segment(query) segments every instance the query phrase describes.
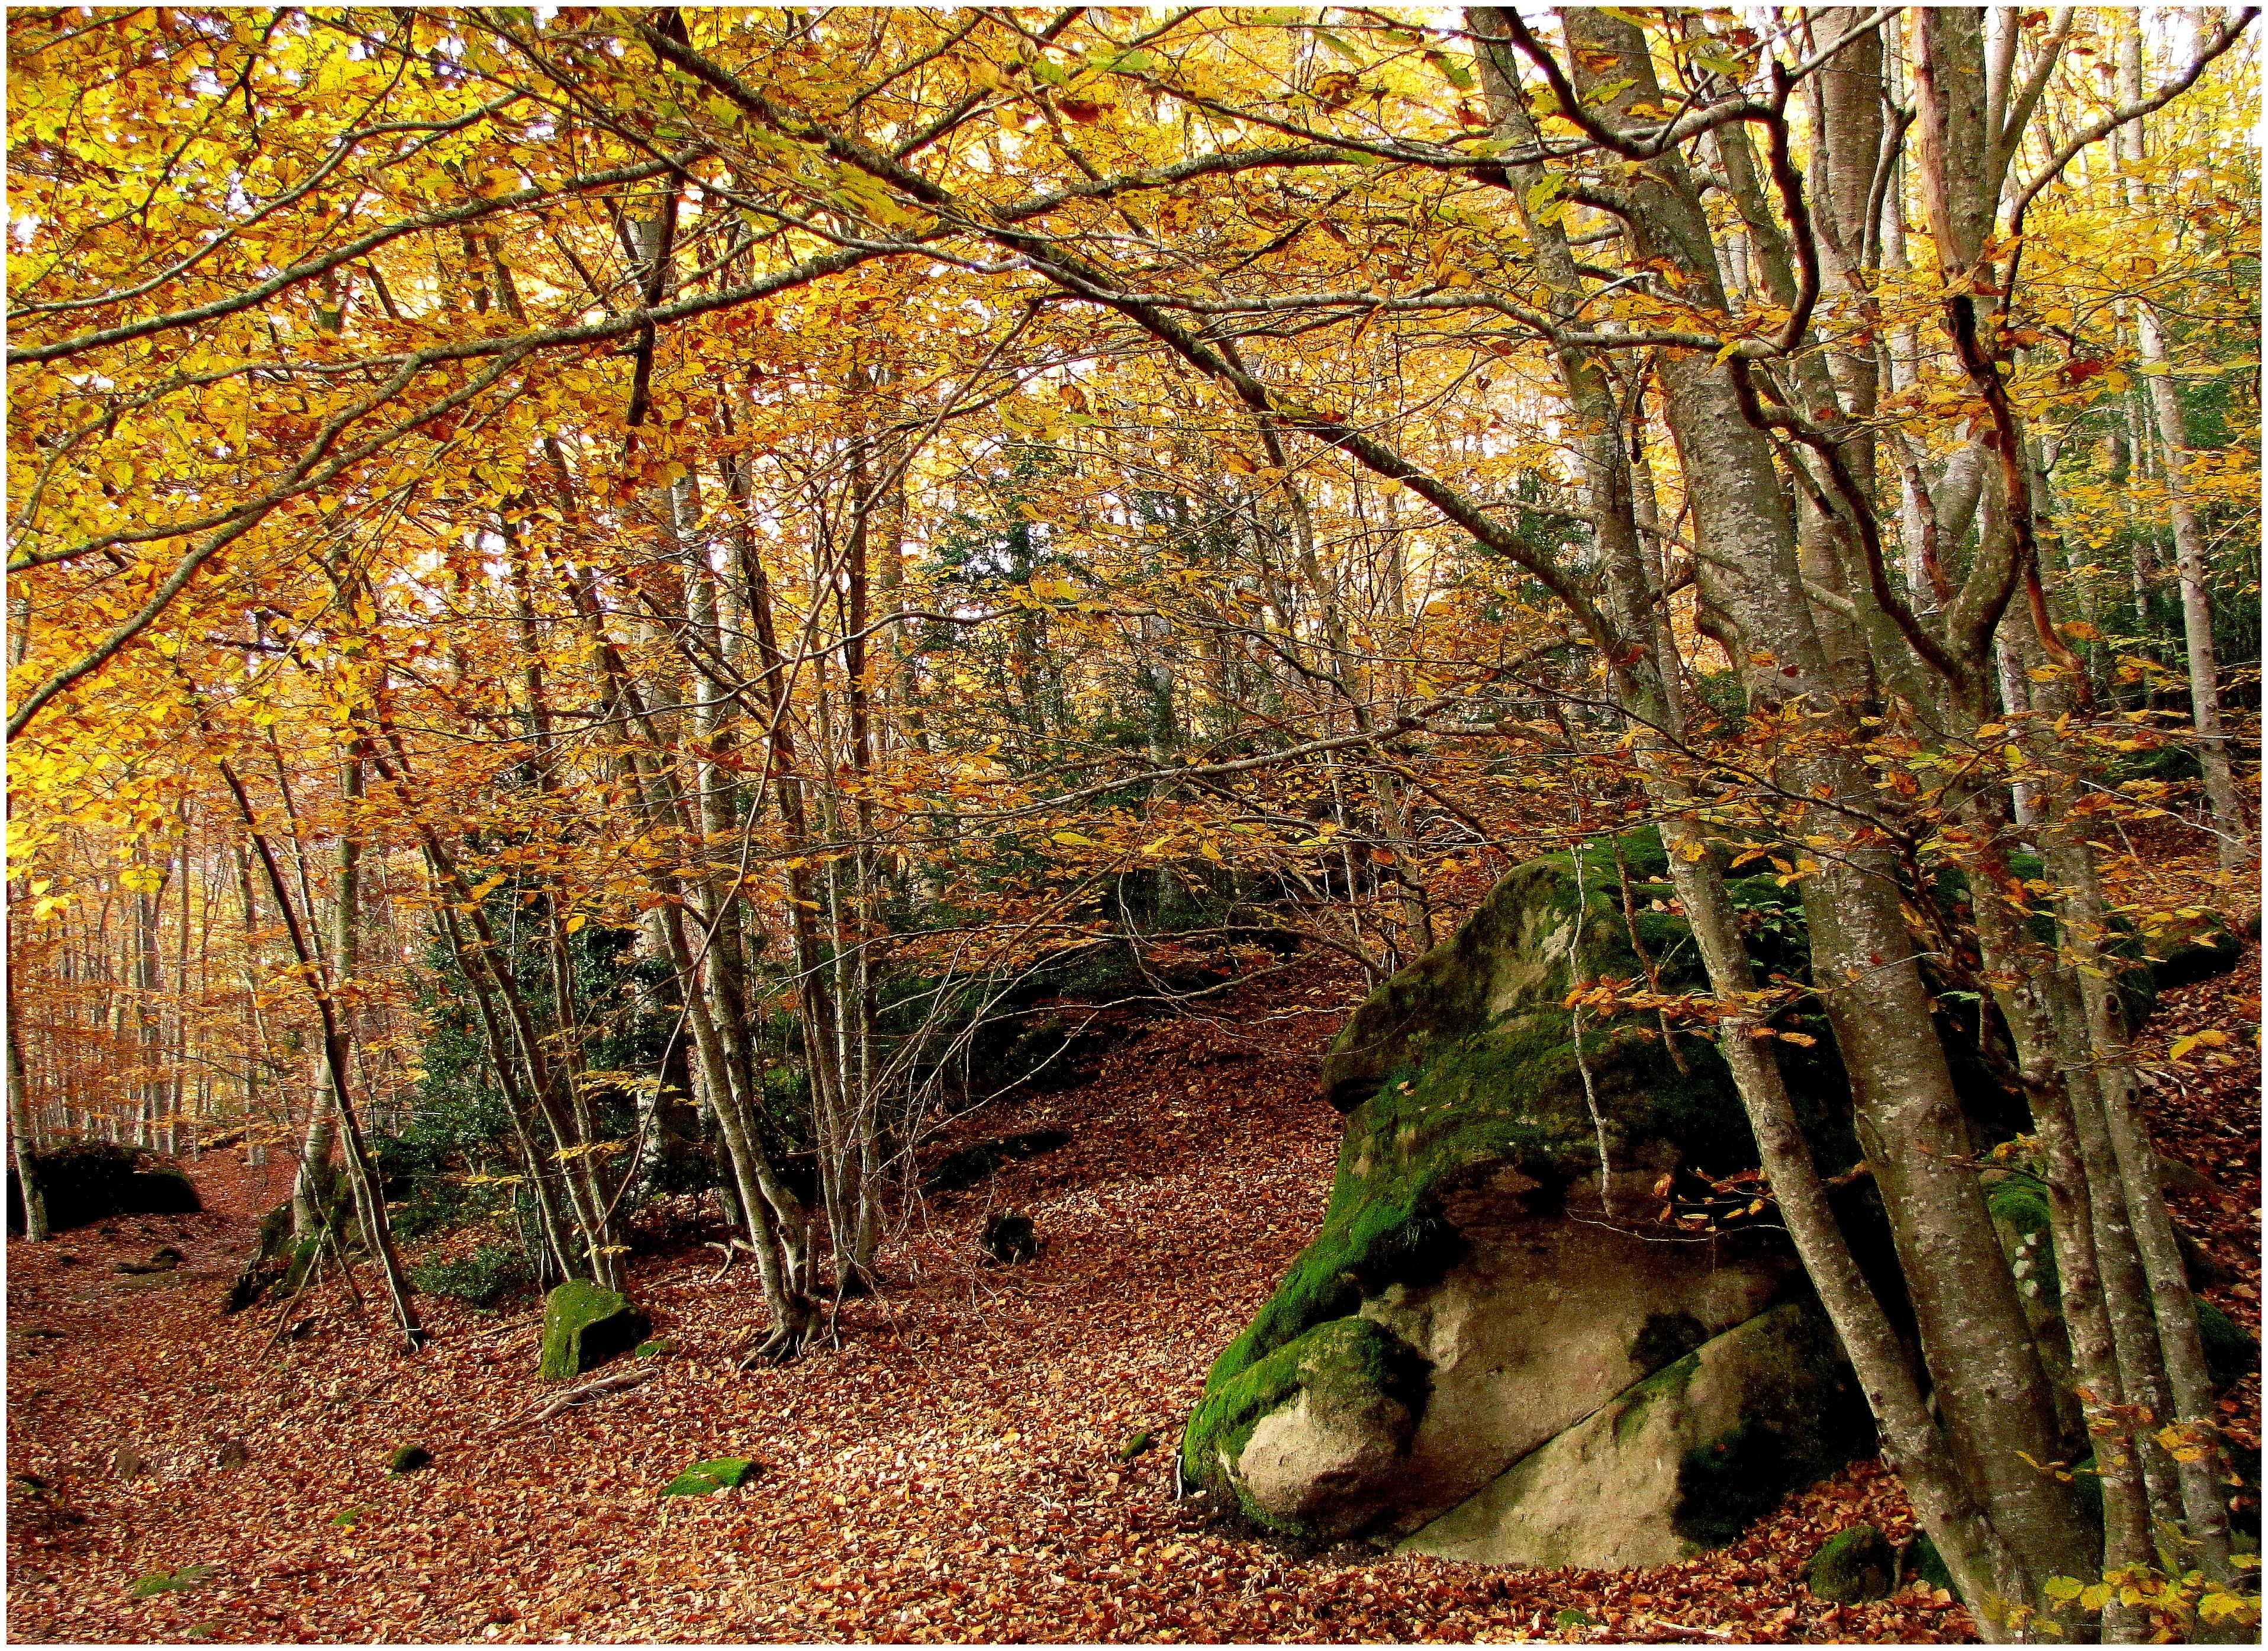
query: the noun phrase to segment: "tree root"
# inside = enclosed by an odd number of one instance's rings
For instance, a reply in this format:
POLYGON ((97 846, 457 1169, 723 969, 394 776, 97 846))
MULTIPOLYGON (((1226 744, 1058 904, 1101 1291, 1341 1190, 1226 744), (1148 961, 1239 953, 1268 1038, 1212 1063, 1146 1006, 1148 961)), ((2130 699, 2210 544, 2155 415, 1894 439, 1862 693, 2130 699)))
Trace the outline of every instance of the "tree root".
POLYGON ((792 1361, 803 1349, 807 1337, 804 1331, 782 1329, 774 1332, 740 1360, 737 1367, 744 1371, 763 1367, 776 1367, 792 1361))
POLYGON ((558 1393, 491 1430, 490 1438, 537 1426, 566 1410, 611 1394, 633 1389, 655 1379, 659 1371, 649 1368, 615 1373, 558 1393))

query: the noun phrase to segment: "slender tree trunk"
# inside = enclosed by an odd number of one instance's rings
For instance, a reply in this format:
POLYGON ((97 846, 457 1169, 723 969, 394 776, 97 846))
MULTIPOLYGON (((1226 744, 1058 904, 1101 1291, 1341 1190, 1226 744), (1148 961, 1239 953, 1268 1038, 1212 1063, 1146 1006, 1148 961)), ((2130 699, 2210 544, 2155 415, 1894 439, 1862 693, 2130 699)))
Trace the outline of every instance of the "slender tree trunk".
POLYGON ((418 1351, 428 1338, 413 1305, 387 1221, 384 1201, 355 1114, 349 1087, 349 1046, 332 988, 318 952, 312 947, 287 892, 281 870, 265 837, 259 832, 249 798, 232 768, 224 760, 219 769, 239 807, 251 842, 261 860, 299 966, 306 975, 322 1024, 322 1054, 330 1081, 329 1092, 346 1147, 348 1167, 362 1222, 375 1248, 393 1313, 410 1352, 418 1351))
POLYGON ((2235 784, 2228 738, 2222 722, 2204 531, 2191 497, 2186 469, 2189 450, 2184 417, 2168 365, 2163 335, 2154 306, 2145 300, 2137 304, 2138 331, 2144 369, 2158 368, 2148 379, 2148 395, 2164 457, 2164 479, 2170 508, 2191 705, 2205 789, 2213 823, 2219 860, 2224 870, 2239 871, 2251 858, 2251 826, 2235 784))
POLYGON ((44 1193, 36 1161, 36 1132, 27 1103, 27 1086, 21 1045, 21 1024, 16 1013, 13 970, 8 978, 6 1043, 9 1117, 19 1191, 26 1215, 26 1238, 33 1242, 44 1242, 50 1236, 44 1193))

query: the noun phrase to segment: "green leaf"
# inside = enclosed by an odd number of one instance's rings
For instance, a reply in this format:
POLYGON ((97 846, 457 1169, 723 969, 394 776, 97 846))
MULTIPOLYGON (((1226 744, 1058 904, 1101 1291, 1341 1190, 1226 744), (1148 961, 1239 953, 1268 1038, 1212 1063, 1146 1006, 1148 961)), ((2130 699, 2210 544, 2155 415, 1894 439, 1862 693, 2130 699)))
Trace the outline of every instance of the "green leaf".
POLYGON ((1319 40, 1347 61, 1360 65, 1366 61, 1359 50, 1337 35, 1327 30, 1318 29, 1315 33, 1319 40))
POLYGON ((1150 52, 1138 48, 1116 51, 1099 51, 1089 55, 1086 60, 1090 67, 1099 71, 1133 74, 1149 72, 1155 65, 1155 59, 1150 52))
POLYGON ((1441 74, 1453 88, 1462 92, 1472 91, 1475 84, 1474 76, 1465 67, 1439 50, 1429 50, 1424 54, 1425 62, 1441 74))

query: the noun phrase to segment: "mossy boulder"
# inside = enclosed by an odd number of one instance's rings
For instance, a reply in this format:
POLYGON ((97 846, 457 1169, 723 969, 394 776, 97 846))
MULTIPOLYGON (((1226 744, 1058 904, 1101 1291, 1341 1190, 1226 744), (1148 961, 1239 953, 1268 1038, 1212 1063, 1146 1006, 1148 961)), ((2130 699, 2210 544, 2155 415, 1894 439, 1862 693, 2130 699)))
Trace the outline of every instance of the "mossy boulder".
POLYGON ((1874 1434, 1862 1399, 1822 1314, 1808 1304, 1791 1301, 1769 1309, 1652 1374, 1517 1462, 1476 1494, 1421 1528, 1403 1544, 1406 1550, 1450 1559, 1518 1566, 1616 1568, 1665 1565, 1731 1539, 1786 1493, 1873 1448, 1874 1434))
MULTIPOLYGON (((1323 1227, 1256 1318, 1219 1357, 1183 1440, 1185 1471, 1262 1522, 1321 1537, 1366 1508, 1372 1535, 1399 1536, 1474 1493, 1513 1463, 1668 1360, 1756 1315, 1797 1282, 1784 1240, 1762 1230, 1721 1232, 1712 1243, 1660 1242, 1691 1235, 1658 1226, 1660 1177, 1697 1168, 1719 1176, 1756 1165, 1754 1139, 1714 1047, 1687 1036, 1671 1050, 1652 1018, 1580 1019, 1565 1000, 1577 982, 1645 975, 1633 930, 1667 989, 1701 984, 1658 838, 1647 832, 1532 861, 1511 873, 1454 936, 1373 992, 1335 1041, 1322 1072, 1325 1095, 1348 1117, 1323 1227), (1324 1399, 1292 1373, 1312 1365, 1305 1338, 1322 1325, 1370 1324, 1411 1353, 1426 1374, 1422 1410, 1382 1386, 1324 1399), (1313 1463, 1325 1478, 1296 1494, 1278 1474, 1246 1472, 1239 1456, 1256 1438, 1286 1461, 1313 1463), (1366 1455, 1343 1438, 1349 1419, 1364 1414, 1383 1429, 1366 1455), (1373 1495, 1369 1475, 1394 1458, 1391 1495, 1373 1495), (1344 1507, 1329 1506, 1330 1475, 1344 1486, 1344 1507)), ((1793 896, 1768 878, 1738 886, 1756 953, 1771 969, 1800 973, 1806 959, 1793 896)), ((1840 1082, 1822 1027, 1788 1051, 1809 1096, 1832 1096, 1840 1082)), ((1837 1168, 1859 1155, 1847 1123, 1818 1103, 1809 1116, 1822 1157, 1837 1168)))
POLYGON ((1189 1424, 1186 1449, 1207 1465, 1207 1478, 1230 1486, 1246 1515, 1272 1529, 1334 1539, 1362 1529, 1392 1500, 1418 1419, 1427 1406, 1429 1367, 1425 1359, 1393 1333, 1363 1318, 1347 1317, 1320 1325, 1273 1352, 1207 1398, 1189 1424))
POLYGON ((759 1465, 750 1459, 720 1458, 697 1463, 675 1477, 663 1489, 662 1495, 671 1497, 708 1495, 741 1486, 757 1470, 759 1465))
POLYGON ((2148 972, 2154 990, 2161 992, 2227 973, 2242 961, 2244 941, 2216 915, 2206 910, 2186 909, 2141 937, 2152 963, 2148 972))
POLYGON ((544 1380, 569 1380, 636 1347, 649 1333, 651 1323, 624 1295, 576 1279, 555 1287, 546 1298, 539 1374, 544 1380))
MULTIPOLYGON (((1602 1014, 1578 990, 1598 980, 1651 981, 1668 994, 1707 990, 1658 836, 1649 829, 1515 867, 1450 938, 1373 991, 1335 1039, 1321 1072, 1324 1097, 1346 1120, 1322 1228, 1267 1302, 1217 1359, 1182 1439, 1185 1473, 1256 1520, 1314 1538, 1349 1529, 1382 1539, 1404 1537, 1459 1505, 1638 1385, 1783 1302, 1808 1301, 1808 1292, 1778 1222, 1735 1200, 1698 1234, 1675 1206, 1681 1197, 1757 1168, 1756 1146, 1714 1043, 1644 1014, 1602 1014), (1424 1405, 1360 1374, 1355 1340, 1308 1341, 1321 1327, 1359 1323, 1384 1333, 1424 1370, 1424 1405), (1282 1463, 1309 1463, 1312 1479, 1294 1485, 1282 1463), (1346 1432, 1361 1417, 1374 1431, 1359 1445, 1346 1432), (1247 1466, 1256 1441, 1275 1455, 1247 1466)), ((1775 1052, 1816 1164, 1832 1176, 1859 1162, 1847 1080, 1815 999, 1799 992, 1771 1022, 1775 1052)), ((2001 1033, 1969 993, 1941 993, 1940 1044, 1982 1145, 2024 1132, 2029 1117, 1979 1050, 2001 1033)), ((1809 947, 1798 892, 1771 874, 1727 881, 1743 939, 1760 978, 1808 984, 1809 947)), ((2061 1331, 2043 1200, 2006 1176, 1994 1203, 2046 1350, 2061 1331)), ((1863 1177, 1837 1198, 1837 1215, 1895 1324, 1911 1329, 1881 1203, 1863 1177)), ((1752 1429, 1693 1465, 1678 1542, 1712 1541, 1697 1514, 1712 1463, 1734 1463, 1754 1483, 1779 1485, 1782 1432, 1752 1429)), ((2134 1013, 2146 1008, 2151 983, 2143 937, 2132 936, 2134 1013)), ((1967 889, 1949 873, 1929 893, 1957 917, 1967 889)), ((1831 1338, 1816 1347, 1820 1380, 1839 1381, 1845 1368, 1831 1338)))
POLYGON ((1861 1523, 1839 1531, 1821 1546, 1804 1572, 1805 1582, 1813 1596, 1837 1604, 1850 1605, 1887 1597, 1896 1588, 1896 1556, 1881 1530, 1872 1524, 1861 1523))

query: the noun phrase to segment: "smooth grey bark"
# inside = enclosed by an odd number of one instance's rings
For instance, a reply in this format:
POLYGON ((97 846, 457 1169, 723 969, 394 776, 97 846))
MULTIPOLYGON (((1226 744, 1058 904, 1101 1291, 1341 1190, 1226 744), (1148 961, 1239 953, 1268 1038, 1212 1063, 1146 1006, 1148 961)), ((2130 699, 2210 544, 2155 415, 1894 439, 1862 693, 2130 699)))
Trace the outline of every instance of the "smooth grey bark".
MULTIPOLYGON (((1890 1448, 1971 1597, 2033 1598, 2043 1559, 2070 1553, 2071 1510, 2051 1507, 2029 1524, 2019 1510, 2015 1542, 1984 1512, 1992 1495, 2036 1490, 1994 1473, 1991 1450, 1963 1449, 1930 1417, 1894 1330, 1858 1269, 1832 1214, 1776 1065, 1759 1050, 1734 1006, 1754 979, 1727 895, 1689 813, 1672 810, 1668 829, 1674 879, 1729 1020, 1720 1038, 1791 1231, 1858 1370, 1890 1448)), ((1770 650, 1764 680, 1751 668, 1751 691, 1770 701, 1783 696, 1779 660, 1820 659, 1805 605, 1769 598, 1799 587, 1793 534, 1760 436, 1740 416, 1730 391, 1689 362, 1664 362, 1661 372, 1704 542, 1732 572, 1712 599, 1741 625, 1742 644, 1770 650), (1725 488, 1695 486, 1700 476, 1733 478, 1725 488)), ((1560 349, 1561 373, 1594 437, 1583 446, 1595 526, 1609 584, 1608 607, 1642 635, 1654 607, 1645 586, 1627 471, 1598 368, 1575 350, 1560 349)), ((1882 1069, 1911 1057, 1908 1049, 1867 1062, 1871 1044, 1893 1043, 1838 997, 1837 1040, 1858 1052, 1853 1075, 1873 1072, 1875 1137, 1929 1141, 1958 1155, 1965 1147, 1926 1000, 1899 1006, 1932 1039, 1939 1080, 1933 1093, 1887 1096, 1882 1069)), ((1891 1172, 1940 1207, 1970 1194, 1965 1251, 1972 1267, 2001 1268, 1997 1242, 1967 1176, 1943 1172, 1926 1188, 1927 1168, 1904 1164, 1891 1172)), ((1647 246, 1653 217, 1631 215, 1636 255, 1684 255, 1687 280, 1716 266, 1690 195, 1662 203, 1671 233, 1647 246)), ((2020 1368, 2029 1340, 2011 1290, 1998 1330, 2019 1369, 1992 1375, 2034 1401, 2021 1411, 2024 1437, 2045 1448, 2040 1373, 2020 1368)), ((1630 651, 1624 687, 1636 689, 1641 719, 1658 727, 1672 715, 1671 653, 1659 646, 1630 651)), ((1529 136, 1513 61, 1500 50, 1482 57, 1499 128, 1517 140, 1529 136)), ((1529 218, 1539 271, 1563 304, 1580 294, 1563 239, 1529 218)), ((1624 75, 1643 60, 1632 31, 1602 41, 1613 25, 1580 37, 1591 17, 1569 17, 1571 39, 1623 55, 1624 75)), ((1931 1340, 1961 1329, 1958 1290, 1919 1291, 1931 1340)), ((1940 1396, 1955 1411, 1992 1398, 1951 1371, 1940 1375, 1940 1396)), ((1860 909, 1862 943, 1879 928, 1879 915, 1864 911, 1864 886, 1846 883, 1834 891, 1860 909)), ((1689 801, 1657 760, 1649 778, 1660 802, 1689 801)), ((1509 31, 1500 12, 1475 11, 1476 30, 1501 36, 1509 31)), ((1818 896, 1807 887, 1815 941, 1823 927, 1818 896)), ((1901 922, 1889 955, 1903 959, 1910 949, 1901 922)), ((1517 199, 1531 181, 1513 168, 1517 199)), ((1902 1234, 1911 1255, 1916 1224, 1902 1234)))
POLYGON ((2222 721, 2204 530, 2196 509, 2186 473, 2190 452, 2184 416, 2168 365, 2163 332, 2154 306, 2144 299, 2137 304, 2137 329, 2151 409, 2164 456, 2164 477, 2171 520, 2192 715, 2204 785, 2213 822, 2219 861, 2224 870, 2239 871, 2250 859, 2252 828, 2235 784, 2228 741, 2222 721))
POLYGON ((36 1162, 36 1131, 28 1109, 26 1076, 18 1028, 11 975, 8 984, 7 1024, 5 1028, 9 1120, 20 1196, 26 1213, 26 1238, 31 1242, 45 1242, 50 1236, 43 1190, 36 1162))
MULTIPOLYGON (((1850 840, 1824 853, 1801 886, 1813 940, 1814 977, 1852 1082, 1855 1106, 1879 1155, 1873 1160, 1898 1242, 1949 1447, 2017 1565, 1995 1581, 2005 1598, 2036 1603, 2039 1581, 2085 1562, 2085 1521, 2070 1490, 2024 1466, 2018 1453, 2050 1460, 2058 1441, 2052 1399, 1975 1177, 1957 1165, 1970 1146, 1896 894, 1896 869, 1887 852, 1850 840)), ((1794 698, 1832 723, 1837 677, 1809 608, 1786 598, 1802 586, 1794 527, 1783 504, 1770 445, 1745 414, 1729 369, 1696 353, 1662 362, 1665 411, 1682 458, 1704 557, 1697 577, 1737 631, 1752 701, 1765 707, 1794 698)), ((1622 189, 1635 257, 1675 267, 1690 299, 1722 306, 1706 220, 1678 161, 1668 156, 1641 167, 1622 189)), ((1604 12, 1568 11, 1562 19, 1577 61, 1576 86, 1631 82, 1616 100, 1658 98, 1647 48, 1636 28, 1604 12)), ((1825 741, 1816 753, 1788 764, 1785 782, 1793 793, 1862 799, 1872 790, 1854 756, 1825 741)), ((1797 829, 1848 838, 1839 817, 1822 810, 1797 829)))

